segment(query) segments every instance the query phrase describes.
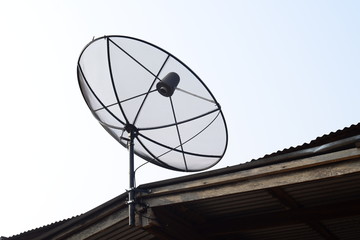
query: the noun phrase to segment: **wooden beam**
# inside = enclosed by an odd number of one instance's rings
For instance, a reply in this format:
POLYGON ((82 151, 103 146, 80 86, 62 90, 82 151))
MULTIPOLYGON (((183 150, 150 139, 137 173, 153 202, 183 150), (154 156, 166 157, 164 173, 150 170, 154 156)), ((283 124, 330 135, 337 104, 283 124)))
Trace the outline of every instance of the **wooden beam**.
MULTIPOLYGON (((66 235, 71 234, 71 236, 67 236, 66 238, 67 240, 71 240, 84 239, 90 237, 99 232, 105 229, 110 227, 115 224, 128 217, 128 215, 127 208, 125 208, 117 211, 99 220, 91 225, 87 226, 84 228, 75 232, 66 233, 66 235)), ((58 237, 59 239, 62 237, 58 237)))
MULTIPOLYGON (((305 169, 317 166, 325 165, 336 162, 349 160, 351 159, 360 158, 360 148, 354 148, 345 150, 327 154, 296 160, 268 165, 263 167, 258 167, 246 170, 243 170, 215 176, 203 177, 200 179, 191 180, 172 184, 167 184, 164 186, 151 189, 152 193, 148 196, 165 195, 170 193, 185 192, 200 188, 217 186, 228 183, 239 181, 244 181, 266 176, 288 172, 303 169, 305 169)), ((148 197, 144 195, 145 198, 148 197)))
POLYGON ((344 202, 341 203, 324 205, 316 207, 295 209, 278 212, 262 214, 257 215, 230 219, 211 221, 204 225, 206 229, 200 229, 204 232, 206 232, 210 235, 224 235, 258 230, 260 229, 294 225, 302 223, 306 223, 306 221, 312 222, 318 222, 323 220, 354 216, 360 215, 360 207, 359 200, 354 201, 344 202))
POLYGON ((160 240, 166 240, 175 239, 177 238, 173 238, 173 236, 166 231, 163 227, 159 226, 151 226, 153 227, 146 228, 146 231, 152 234, 152 235, 156 237, 155 239, 160 240))
MULTIPOLYGON (((285 208, 285 209, 294 210, 302 210, 302 206, 300 204, 296 202, 296 200, 281 188, 279 187, 274 187, 276 188, 271 188, 267 190, 270 194, 280 202, 285 208)), ((299 220, 305 223, 322 236, 326 239, 331 240, 337 240, 338 238, 333 234, 322 224, 319 221, 313 220, 313 216, 308 215, 299 220)), ((297 218, 296 214, 292 216, 297 218)))
MULTIPOLYGON (((276 164, 275 166, 268 166, 261 169, 252 169, 253 174, 250 179, 247 171, 243 172, 245 176, 241 176, 241 172, 237 173, 231 181, 229 180, 222 182, 222 176, 219 176, 217 184, 205 184, 203 179, 191 183, 175 184, 178 189, 176 192, 171 189, 175 186, 169 186, 168 192, 163 188, 159 189, 152 189, 152 193, 146 196, 141 197, 143 202, 152 207, 199 200, 209 198, 251 191, 264 189, 317 180, 335 177, 356 172, 360 172, 360 158, 354 158, 341 161, 337 161, 333 157, 331 161, 326 164, 312 164, 311 167, 296 167, 291 170, 281 171, 281 169, 285 169, 287 164, 291 165, 291 163, 276 164), (258 176, 253 172, 258 170, 258 176), (268 172, 265 175, 264 171, 268 172)), ((332 154, 327 154, 329 158, 339 155, 334 153, 332 154)), ((360 154, 360 150, 356 149, 355 153, 360 154)), ((315 156, 311 161, 318 160, 315 156)))
POLYGON ((161 207, 159 208, 154 208, 150 211, 153 211, 153 216, 157 216, 151 221, 148 221, 148 225, 143 226, 144 229, 160 239, 172 239, 176 240, 176 239, 180 240, 184 239, 189 240, 200 240, 204 239, 202 234, 197 231, 197 225, 193 225, 192 222, 187 220, 188 213, 183 213, 179 211, 179 209, 168 207, 161 207))
POLYGON ((313 221, 307 220, 306 223, 309 226, 323 237, 328 240, 338 240, 339 238, 326 228, 324 225, 317 221, 313 221))
POLYGON ((295 201, 292 197, 281 188, 279 187, 273 187, 275 188, 270 188, 266 190, 275 198, 287 209, 300 209, 301 207, 301 205, 295 201))

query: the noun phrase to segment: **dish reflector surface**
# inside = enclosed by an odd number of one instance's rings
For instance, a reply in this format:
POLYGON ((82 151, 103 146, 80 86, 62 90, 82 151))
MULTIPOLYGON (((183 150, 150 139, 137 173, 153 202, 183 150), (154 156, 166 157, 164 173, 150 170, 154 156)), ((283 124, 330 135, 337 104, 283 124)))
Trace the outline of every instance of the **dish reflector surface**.
POLYGON ((77 68, 79 85, 84 98, 93 115, 106 130, 123 146, 127 146, 129 130, 135 131, 134 150, 136 155, 152 163, 169 169, 181 171, 200 171, 211 167, 221 160, 226 150, 228 138, 225 120, 219 104, 206 86, 194 72, 178 59, 166 51, 152 44, 139 39, 123 36, 105 36, 94 40, 87 45, 80 55, 77 68), (170 72, 172 76, 176 73, 180 79, 172 95, 162 94, 156 87, 170 72))

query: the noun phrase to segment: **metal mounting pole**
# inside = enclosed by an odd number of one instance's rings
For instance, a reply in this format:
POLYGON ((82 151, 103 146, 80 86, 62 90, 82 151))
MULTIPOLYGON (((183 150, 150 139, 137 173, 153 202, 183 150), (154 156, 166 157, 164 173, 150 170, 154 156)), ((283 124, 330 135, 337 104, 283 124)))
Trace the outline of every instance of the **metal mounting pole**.
POLYGON ((134 180, 135 176, 134 169, 134 139, 136 134, 134 129, 131 129, 129 133, 129 139, 130 137, 129 144, 129 182, 128 199, 129 219, 129 225, 134 227, 135 223, 135 201, 134 197, 135 191, 135 185, 134 180))

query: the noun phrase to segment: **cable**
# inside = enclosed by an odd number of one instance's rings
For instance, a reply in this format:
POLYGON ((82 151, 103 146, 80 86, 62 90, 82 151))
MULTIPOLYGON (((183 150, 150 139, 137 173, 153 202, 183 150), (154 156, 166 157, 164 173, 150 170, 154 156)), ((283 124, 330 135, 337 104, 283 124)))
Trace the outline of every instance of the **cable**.
POLYGON ((136 189, 136 171, 140 168, 147 164, 148 163, 150 162, 146 162, 142 164, 134 170, 134 183, 136 189))

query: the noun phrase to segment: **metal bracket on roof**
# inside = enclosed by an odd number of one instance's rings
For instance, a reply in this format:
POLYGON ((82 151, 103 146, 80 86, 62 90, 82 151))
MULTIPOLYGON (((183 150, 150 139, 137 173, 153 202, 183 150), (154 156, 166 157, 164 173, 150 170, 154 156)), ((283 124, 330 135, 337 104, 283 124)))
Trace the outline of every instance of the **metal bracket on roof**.
POLYGON ((144 189, 133 187, 129 188, 131 189, 126 189, 126 192, 130 195, 125 203, 129 206, 129 209, 131 209, 131 216, 129 213, 129 221, 131 221, 131 224, 129 225, 134 226, 135 224, 135 213, 146 212, 147 208, 149 207, 148 205, 141 202, 140 202, 136 196, 136 193, 151 193, 151 190, 149 189, 144 189), (140 206, 141 210, 139 211, 134 210, 138 207, 135 206, 140 206))
POLYGON ((151 189, 143 189, 134 187, 134 188, 124 190, 127 192, 134 191, 132 192, 146 193, 150 193, 152 192, 151 189))

